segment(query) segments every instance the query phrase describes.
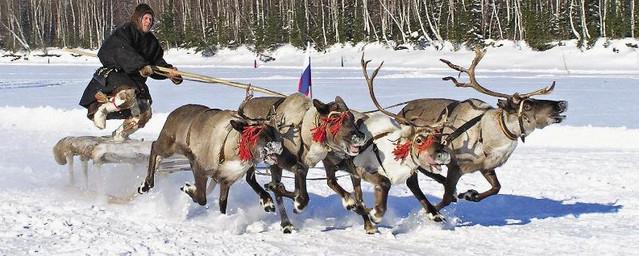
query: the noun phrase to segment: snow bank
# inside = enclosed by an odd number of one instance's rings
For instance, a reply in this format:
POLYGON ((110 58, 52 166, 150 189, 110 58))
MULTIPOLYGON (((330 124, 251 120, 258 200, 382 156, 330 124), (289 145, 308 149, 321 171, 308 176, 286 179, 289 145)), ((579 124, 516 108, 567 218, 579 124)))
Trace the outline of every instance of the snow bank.
MULTIPOLYGON (((521 146, 528 147, 580 148, 631 149, 639 149, 639 129, 630 129, 623 127, 594 127, 590 126, 580 127, 560 125, 553 125, 541 130, 536 131, 527 138, 527 142, 521 146)), ((86 111, 82 109, 67 110, 50 107, 6 107, 0 107, 0 129, 24 131, 45 131, 57 132, 68 135, 81 135, 104 134, 104 131, 99 131, 93 126, 92 122, 85 117, 86 111)), ((154 140, 161 129, 168 113, 154 113, 154 118, 140 131, 135 135, 154 140)), ((122 123, 118 121, 108 121, 106 131, 111 131, 122 123)))
MULTIPOLYGON (((639 49, 627 45, 637 45, 639 41, 630 39, 610 40, 601 39, 590 49, 577 48, 577 40, 564 41, 561 45, 546 51, 533 51, 525 42, 505 41, 496 41, 488 49, 488 53, 478 68, 483 69, 507 71, 541 71, 549 73, 586 73, 611 74, 638 73, 639 61, 639 49)), ((443 58, 464 65, 474 56, 473 51, 464 48, 456 50, 449 43, 439 50, 432 47, 421 50, 408 49, 396 51, 380 43, 361 44, 351 45, 336 45, 320 52, 313 49, 310 53, 314 67, 339 67, 343 61, 346 67, 359 67, 362 51, 366 51, 366 58, 385 61, 385 68, 412 68, 436 70, 448 69, 438 59, 443 58)), ((235 49, 221 48, 213 57, 205 57, 191 49, 169 49, 166 53, 165 60, 178 66, 213 66, 242 67, 253 66, 256 54, 243 46, 235 49)), ((56 64, 99 65, 97 58, 84 56, 74 57, 70 53, 60 49, 49 49, 48 54, 60 54, 62 57, 37 57, 43 52, 33 51, 28 60, 20 59, 12 62, 10 57, 0 58, 0 63, 39 64, 47 63, 56 64)), ((258 65, 264 67, 292 67, 301 66, 304 60, 305 52, 290 45, 286 45, 266 54, 276 59, 265 64, 258 59, 258 65)), ((0 56, 6 53, 0 51, 0 56)), ((87 50, 94 53, 96 50, 87 50)))

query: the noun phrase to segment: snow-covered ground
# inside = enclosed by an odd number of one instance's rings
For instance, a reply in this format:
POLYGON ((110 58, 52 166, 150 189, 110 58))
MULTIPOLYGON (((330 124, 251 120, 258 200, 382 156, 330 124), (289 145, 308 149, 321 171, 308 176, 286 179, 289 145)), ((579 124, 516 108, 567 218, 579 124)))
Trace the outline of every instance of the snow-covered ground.
MULTIPOLYGON (((552 255, 637 255, 639 236, 639 188, 639 115, 638 98, 639 60, 636 51, 619 42, 621 53, 602 47, 580 54, 570 47, 563 56, 558 48, 543 53, 492 48, 478 69, 478 78, 484 86, 504 92, 528 91, 557 82, 555 93, 541 98, 569 100, 568 121, 533 133, 504 166, 496 170, 502 185, 500 194, 478 203, 461 201, 443 210, 449 222, 443 225, 431 222, 419 211, 420 205, 404 185, 391 188, 388 211, 377 235, 366 235, 360 218, 342 207, 339 199, 323 181, 309 181, 310 205, 301 215, 289 213, 298 233, 285 235, 280 231, 278 215, 263 213, 253 191, 242 181, 231 188, 227 215, 220 215, 214 191, 206 208, 197 205, 178 189, 185 181, 193 181, 189 172, 158 176, 155 190, 125 203, 108 203, 94 191, 100 183, 105 185, 107 194, 123 198, 133 194, 146 171, 146 166, 110 165, 104 167, 104 175, 100 180, 94 171, 89 173, 89 188, 84 188, 80 171, 76 171, 76 185, 70 186, 66 168, 55 163, 51 153, 52 146, 63 136, 109 134, 119 123, 110 120, 106 131, 97 131, 77 103, 98 62, 87 58, 86 63, 72 57, 59 57, 64 63, 35 64, 36 56, 20 63, 0 64, 0 231, 0 255, 156 254, 257 255, 360 255, 365 254, 400 255, 552 255), (568 70, 557 60, 566 59, 568 70)), ((445 56, 458 64, 467 65, 472 58, 471 52, 393 51, 367 46, 367 59, 387 61, 376 81, 377 95, 384 105, 422 97, 479 98, 491 103, 497 102, 470 89, 454 88, 440 77, 456 74, 442 67, 437 58, 445 56)), ((234 53, 220 52, 218 57, 207 59, 170 51, 167 60, 182 65, 184 70, 253 84, 284 92, 295 91, 300 69, 291 67, 302 63, 301 52, 275 53, 277 60, 253 70, 251 57, 240 49, 234 53)), ((314 56, 313 80, 315 97, 328 102, 340 94, 353 109, 372 110, 358 64, 360 55, 354 47, 314 56), (346 68, 335 67, 330 61, 339 62, 340 56, 345 56, 346 68)), ((184 104, 199 103, 214 107, 235 108, 244 96, 242 90, 190 82, 176 87, 165 81, 152 81, 150 85, 154 101, 154 118, 134 137, 154 140, 170 110, 184 104)), ((458 191, 470 189, 484 190, 490 187, 478 173, 462 177, 458 191)), ((421 176, 421 186, 432 201, 439 201, 443 190, 440 184, 421 176)), ((370 205, 372 199, 372 188, 365 183, 365 197, 370 205)), ((309 177, 323 177, 323 169, 313 168, 309 177)), ((341 178, 340 183, 350 188, 348 179, 341 178)), ((262 184, 269 179, 259 176, 262 184)))

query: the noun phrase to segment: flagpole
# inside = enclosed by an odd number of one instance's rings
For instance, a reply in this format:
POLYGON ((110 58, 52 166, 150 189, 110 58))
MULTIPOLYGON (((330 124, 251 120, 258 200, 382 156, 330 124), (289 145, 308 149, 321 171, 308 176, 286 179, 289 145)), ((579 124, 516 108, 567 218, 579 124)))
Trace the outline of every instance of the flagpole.
MULTIPOLYGON (((312 78, 312 74, 311 77, 311 83, 309 87, 309 91, 310 99, 313 99, 313 91, 312 87, 313 89, 312 78)), ((309 53, 308 59, 309 63, 309 68, 311 65, 311 60, 310 55, 309 53)))
MULTIPOLYGON (((313 91, 312 76, 312 72, 310 72, 309 75, 311 79, 310 78, 310 82, 309 91, 310 99, 313 99, 313 91)), ((311 45, 310 41, 307 41, 307 56, 309 63, 309 65, 307 66, 311 67, 310 49, 311 45)))

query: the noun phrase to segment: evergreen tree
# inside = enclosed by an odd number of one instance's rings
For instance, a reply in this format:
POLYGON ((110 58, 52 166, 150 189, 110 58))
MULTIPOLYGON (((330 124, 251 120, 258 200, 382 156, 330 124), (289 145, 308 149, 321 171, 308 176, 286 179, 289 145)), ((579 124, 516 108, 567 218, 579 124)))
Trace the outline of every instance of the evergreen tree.
POLYGON ((169 0, 169 5, 172 7, 167 9, 159 16, 159 25, 157 33, 159 34, 159 38, 166 43, 167 48, 176 47, 178 46, 178 32, 176 31, 175 20, 175 11, 173 7, 173 0, 169 0))
POLYGON ((481 0, 472 0, 470 4, 469 13, 468 15, 463 15, 467 17, 466 18, 467 23, 465 24, 468 29, 465 36, 466 38, 466 43, 468 47, 473 48, 477 46, 483 47, 484 43, 484 38, 482 24, 482 11, 481 0))

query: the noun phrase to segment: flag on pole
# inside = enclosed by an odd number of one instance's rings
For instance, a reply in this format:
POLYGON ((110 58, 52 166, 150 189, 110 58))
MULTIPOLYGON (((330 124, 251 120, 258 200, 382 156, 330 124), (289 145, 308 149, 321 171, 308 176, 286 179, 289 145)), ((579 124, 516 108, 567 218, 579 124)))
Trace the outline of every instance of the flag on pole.
MULTIPOLYGON (((311 63, 310 56, 308 53, 305 59, 305 61, 304 68, 298 83, 298 92, 302 93, 303 94, 312 98, 312 94, 311 69, 311 63)), ((310 49, 310 45, 309 43, 309 48, 306 49, 310 49)))

